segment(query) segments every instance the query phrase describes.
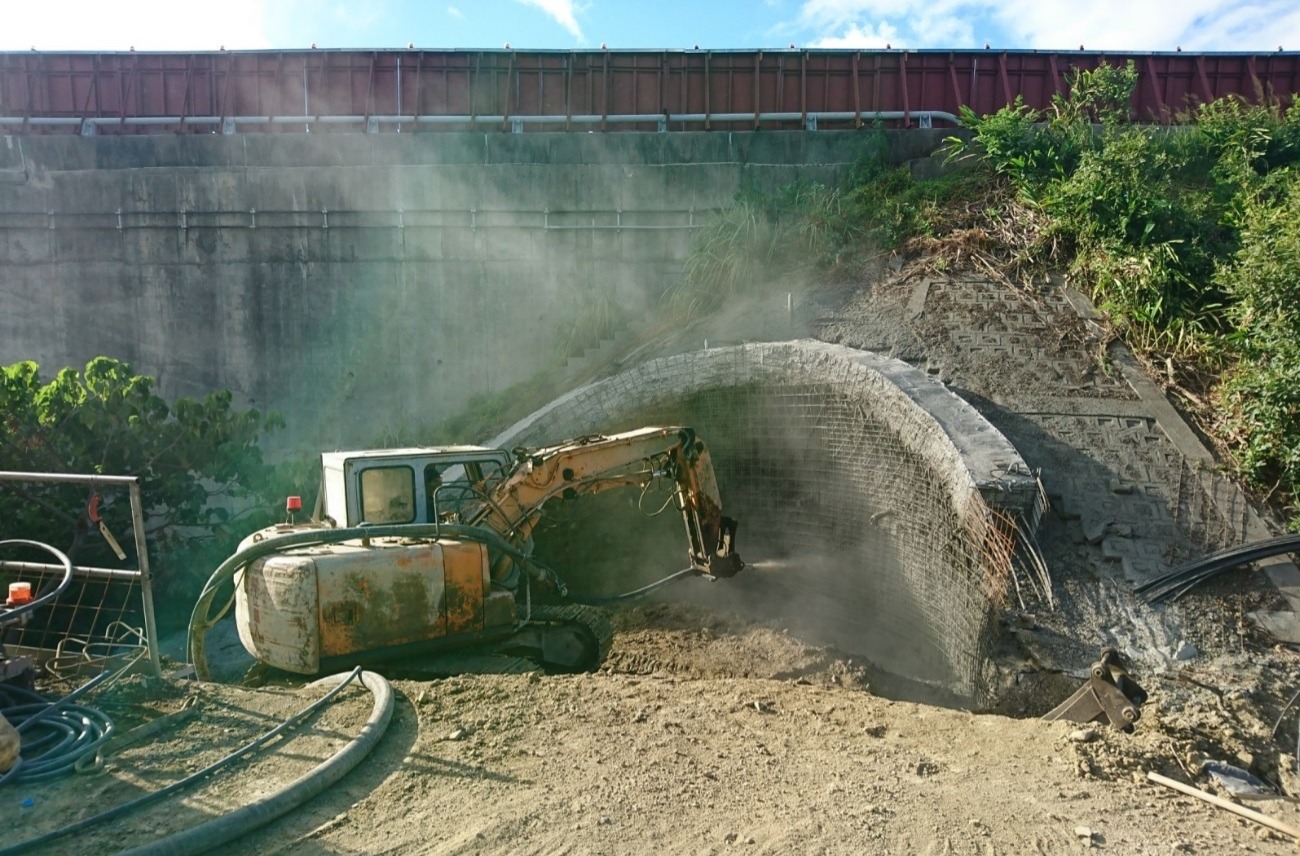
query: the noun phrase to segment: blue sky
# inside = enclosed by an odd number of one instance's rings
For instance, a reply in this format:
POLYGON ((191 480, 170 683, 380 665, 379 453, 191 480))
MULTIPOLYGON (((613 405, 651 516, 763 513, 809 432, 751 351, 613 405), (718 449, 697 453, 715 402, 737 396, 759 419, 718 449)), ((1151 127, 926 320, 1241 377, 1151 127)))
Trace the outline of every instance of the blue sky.
POLYGON ((802 47, 851 48, 1004 48, 1146 50, 1300 50, 1300 2, 1293 0, 909 0, 486 0, 92 0, 0 0, 0 50, 175 50, 320 48, 425 47, 578 49, 583 48, 769 48, 802 47))

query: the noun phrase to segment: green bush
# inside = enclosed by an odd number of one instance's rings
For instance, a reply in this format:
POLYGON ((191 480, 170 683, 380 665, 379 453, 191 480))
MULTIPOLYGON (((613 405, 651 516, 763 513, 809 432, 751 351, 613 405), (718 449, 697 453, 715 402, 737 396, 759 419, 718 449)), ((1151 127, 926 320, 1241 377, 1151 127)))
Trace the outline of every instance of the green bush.
POLYGON ((1231 300, 1229 314, 1233 322, 1232 345, 1239 358, 1222 387, 1226 434, 1236 443, 1242 472, 1260 487, 1277 487, 1293 504, 1300 491, 1300 271, 1300 173, 1288 168, 1272 173, 1259 192, 1244 206, 1240 249, 1221 269, 1220 277, 1231 300))
POLYGON ((1094 69, 1078 69, 1068 76, 1068 94, 1055 93, 1052 98, 1053 124, 1062 127, 1073 128, 1081 124, 1096 123, 1108 130, 1113 130, 1129 123, 1132 115, 1131 104, 1138 80, 1138 74, 1133 59, 1121 67, 1113 66, 1103 61, 1094 69))
POLYGON ((1025 105, 1021 96, 1017 96, 1016 102, 982 118, 966 106, 959 108, 962 124, 975 132, 970 139, 954 136, 946 140, 949 161, 972 156, 977 157, 982 165, 1010 181, 1026 199, 1035 200, 1049 183, 1067 176, 1089 143, 1090 133, 1070 125, 1045 123, 1042 114, 1025 105))
POLYGON ((583 289, 573 294, 565 303, 566 316, 553 340, 552 349, 556 357, 561 360, 580 355, 589 349, 597 347, 604 341, 614 337, 627 320, 625 312, 618 302, 611 283, 603 283, 602 287, 583 289))
MULTIPOLYGON (((0 369, 0 470, 139 476, 150 552, 164 594, 170 584, 199 581, 245 534, 269 522, 285 496, 302 467, 275 467, 264 461, 259 443, 267 432, 282 427, 280 416, 233 408, 229 391, 214 392, 201 400, 179 399, 170 405, 153 392, 154 379, 134 374, 128 364, 105 357, 92 359, 81 372, 67 367, 46 383, 35 362, 24 361, 0 369)), ((25 483, 0 483, 0 519, 5 537, 42 541, 65 551, 80 564, 118 565, 98 532, 89 526, 85 511, 90 491, 84 486, 25 483)), ((127 492, 104 489, 100 511, 105 521, 130 553, 131 520, 127 492)))
POLYGON ((1203 190, 1178 182, 1176 164, 1161 133, 1129 127, 1114 134, 1104 145, 1085 152, 1073 172, 1044 191, 1045 210, 1055 217, 1056 228, 1075 243, 1074 273, 1091 285, 1095 298, 1118 322, 1136 326, 1142 335, 1170 334, 1172 342, 1189 329, 1198 333, 1218 328, 1222 294, 1213 282, 1216 257, 1227 239, 1219 231, 1213 207, 1203 190))
POLYGON ((669 306, 686 317, 694 317, 717 309, 730 299, 759 293, 853 240, 858 230, 842 192, 816 183, 800 183, 788 186, 775 195, 745 191, 697 233, 685 266, 684 280, 668 292, 669 306))
POLYGON ((949 159, 975 154, 997 174, 1010 180, 1027 199, 1036 200, 1055 182, 1066 179, 1074 172, 1088 153, 1103 147, 1105 140, 1127 126, 1130 119, 1130 104, 1137 81, 1136 69, 1131 59, 1126 66, 1118 68, 1103 63, 1093 70, 1081 70, 1070 76, 1068 93, 1053 95, 1051 111, 1044 113, 1029 108, 1019 95, 1012 104, 982 118, 967 106, 959 108, 962 124, 975 132, 971 139, 952 137, 947 140, 949 159), (1093 123, 1101 124, 1101 134, 1094 132, 1093 123))

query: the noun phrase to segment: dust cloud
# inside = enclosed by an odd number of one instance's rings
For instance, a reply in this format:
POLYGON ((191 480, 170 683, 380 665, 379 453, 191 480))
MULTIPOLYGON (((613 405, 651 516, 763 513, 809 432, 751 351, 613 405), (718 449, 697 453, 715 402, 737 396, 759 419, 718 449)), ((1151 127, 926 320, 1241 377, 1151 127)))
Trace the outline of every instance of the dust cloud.
MULTIPOLYGON (((736 577, 712 582, 689 578, 654 592, 655 602, 688 604, 737 615, 788 633, 807 643, 829 647, 871 663, 874 685, 887 695, 956 705, 965 701, 949 689, 958 681, 947 651, 951 629, 935 618, 935 609, 902 554, 904 529, 931 525, 929 521, 909 519, 916 511, 894 499, 882 474, 862 473, 863 461, 845 461, 842 440, 828 428, 844 408, 823 390, 754 388, 715 391, 684 400, 673 412, 641 413, 627 418, 639 424, 690 424, 711 447, 726 513, 739 519, 739 553, 752 566, 736 577)), ((537 556, 557 570, 577 594, 606 597, 639 588, 687 566, 683 522, 672 509, 649 519, 637 507, 635 490, 581 498, 563 506, 549 505, 547 521, 537 532, 537 556)), ((660 502, 646 500, 644 507, 657 508, 660 502)))
MULTIPOLYGON (((692 208, 704 210, 723 201, 702 197, 698 184, 680 179, 711 166, 637 167, 583 162, 546 164, 518 162, 509 135, 463 135, 476 141, 475 161, 387 167, 350 167, 314 174, 328 187, 309 195, 331 210, 327 233, 301 236, 302 274, 315 298, 302 308, 310 326, 285 409, 291 429, 302 426, 310 404, 312 434, 329 448, 428 443, 431 429, 446 418, 487 406, 485 400, 518 384, 550 386, 568 359, 648 318, 677 280, 690 247, 692 208), (309 386, 314 401, 303 400, 309 386)), ((485 437, 465 436, 456 442, 482 442, 485 437)), ((372 146, 392 146, 391 140, 378 137, 372 146)))

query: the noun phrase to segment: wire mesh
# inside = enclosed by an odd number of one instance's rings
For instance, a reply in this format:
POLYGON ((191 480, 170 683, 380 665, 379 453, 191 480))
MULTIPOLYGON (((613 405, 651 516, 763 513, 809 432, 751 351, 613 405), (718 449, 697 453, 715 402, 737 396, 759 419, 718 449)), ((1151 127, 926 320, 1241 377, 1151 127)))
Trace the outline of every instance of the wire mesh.
MULTIPOLYGON (((727 513, 741 520, 740 549, 747 562, 776 557, 786 561, 778 580, 764 582, 765 598, 729 584, 720 602, 778 622, 812 641, 866 657, 885 671, 956 696, 959 702, 981 706, 990 701, 984 668, 997 637, 997 616, 1012 588, 1023 520, 1016 513, 989 507, 964 469, 946 454, 923 454, 906 434, 918 426, 880 409, 844 376, 811 383, 797 371, 791 380, 769 366, 755 369, 753 353, 701 382, 699 364, 666 361, 653 373, 629 373, 596 385, 543 414, 512 440, 526 445, 599 430, 609 432, 650 424, 690 424, 710 446, 727 513)), ((592 560, 591 526, 571 525, 565 538, 538 541, 553 566, 568 569, 592 560)), ((627 518, 614 528, 638 545, 616 558, 617 545, 597 545, 607 564, 624 570, 640 556, 671 548, 667 541, 651 550, 631 534, 638 524, 627 518)), ((598 512, 607 525, 615 519, 613 507, 598 512)))

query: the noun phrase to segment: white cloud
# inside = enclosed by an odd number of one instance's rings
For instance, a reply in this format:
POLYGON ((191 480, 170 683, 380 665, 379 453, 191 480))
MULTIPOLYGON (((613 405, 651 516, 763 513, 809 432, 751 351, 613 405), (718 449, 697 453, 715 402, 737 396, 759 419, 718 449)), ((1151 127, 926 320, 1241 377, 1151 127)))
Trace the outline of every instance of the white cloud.
POLYGON ((1181 0, 1176 4, 1138 0, 1096 0, 1071 7, 1073 16, 1064 15, 1063 4, 1029 0, 1008 0, 998 8, 997 17, 1010 33, 1024 40, 1023 47, 1050 48, 1077 48, 1080 43, 1089 49, 1114 50, 1171 50, 1179 46, 1189 50, 1253 51, 1273 50, 1280 44, 1300 49, 1300 14, 1293 0, 1257 0, 1245 4, 1228 0, 1181 0))
POLYGON ((119 0, 115 2, 100 0, 61 0, 55 3, 24 2, 4 3, 0 18, 0 50, 91 50, 102 51, 125 50, 214 50, 223 46, 229 49, 257 49, 271 47, 267 34, 264 0, 224 0, 219 4, 184 3, 173 0, 119 0))
POLYGON ((886 31, 896 36, 884 41, 916 48, 977 48, 989 41, 995 48, 1018 49, 1074 50, 1081 44, 1090 50, 1165 51, 1180 46, 1186 50, 1269 51, 1281 46, 1300 50, 1300 10, 1294 0, 1180 0, 1088 0, 927 0, 805 0, 800 8, 799 23, 815 46, 868 47, 886 31))
POLYGON ((575 9, 573 0, 517 0, 525 5, 533 6, 541 10, 568 31, 575 39, 583 40, 583 34, 575 18, 575 9))
MULTIPOLYGON (((372 28, 390 14, 386 0, 369 0, 365 3, 357 3, 344 0, 344 2, 334 2, 329 9, 329 16, 350 32, 357 33, 372 28)), ((311 13, 304 10, 298 14, 308 15, 311 13)))
POLYGON ((883 47, 886 42, 895 47, 969 47, 975 44, 975 26, 984 13, 990 0, 824 0, 805 0, 800 10, 799 19, 801 25, 815 34, 811 44, 816 47, 883 47))
POLYGON ((800 16, 803 21, 814 25, 838 28, 850 25, 865 17, 901 16, 909 11, 909 7, 917 4, 904 0, 900 2, 886 2, 886 0, 806 0, 800 11, 800 16))
POLYGON ((888 46, 904 47, 896 28, 885 22, 874 28, 869 25, 849 25, 838 35, 824 36, 810 43, 808 47, 817 48, 842 49, 876 49, 888 46))
POLYGON ((457 19, 464 20, 465 16, 462 10, 455 6, 448 6, 446 11, 449 16, 457 19))

